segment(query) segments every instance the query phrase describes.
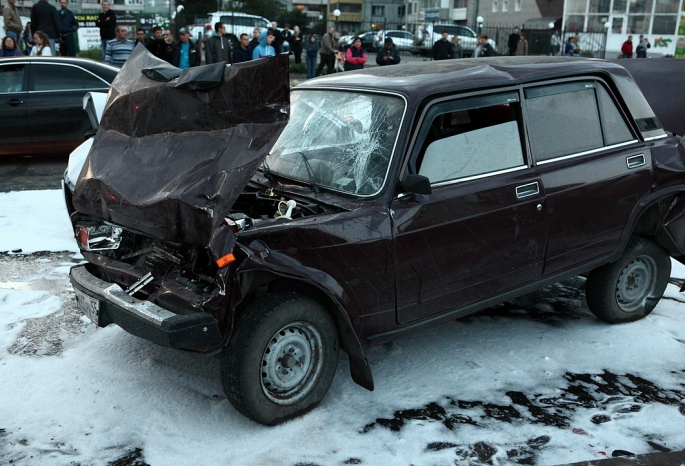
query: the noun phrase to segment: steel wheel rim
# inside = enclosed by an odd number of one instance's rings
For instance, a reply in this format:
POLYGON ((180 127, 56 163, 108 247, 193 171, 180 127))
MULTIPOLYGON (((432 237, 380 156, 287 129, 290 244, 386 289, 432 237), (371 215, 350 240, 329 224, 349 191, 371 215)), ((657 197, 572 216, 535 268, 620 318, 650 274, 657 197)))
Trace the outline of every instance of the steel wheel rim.
POLYGON ((299 321, 288 324, 277 331, 271 338, 262 355, 260 380, 262 389, 267 398, 278 405, 288 405, 296 403, 302 399, 311 391, 319 377, 323 366, 323 341, 320 333, 311 323, 299 321))
POLYGON ((629 313, 634 312, 643 308, 643 304, 645 299, 653 294, 656 284, 657 265, 654 259, 648 256, 638 256, 626 265, 619 276, 616 287, 616 299, 618 307, 624 312, 629 313))

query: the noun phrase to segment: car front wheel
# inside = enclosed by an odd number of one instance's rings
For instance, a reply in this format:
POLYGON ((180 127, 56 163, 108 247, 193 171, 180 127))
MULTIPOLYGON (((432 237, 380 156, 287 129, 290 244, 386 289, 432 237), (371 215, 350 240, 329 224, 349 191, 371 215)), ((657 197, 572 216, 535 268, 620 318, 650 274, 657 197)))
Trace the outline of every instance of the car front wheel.
POLYGON ((589 274, 586 285, 586 297, 590 310, 599 318, 611 323, 623 323, 636 321, 648 315, 654 308, 664 293, 670 276, 671 264, 669 257, 659 245, 645 238, 632 237, 621 257, 617 261, 595 269, 589 274))
POLYGON ((324 397, 333 379, 337 365, 338 355, 337 329, 331 315, 321 304, 306 297, 293 293, 270 294, 250 304, 243 312, 243 317, 236 325, 232 338, 222 359, 221 376, 224 390, 231 404, 245 416, 257 422, 268 425, 274 425, 302 414, 314 408, 324 397))

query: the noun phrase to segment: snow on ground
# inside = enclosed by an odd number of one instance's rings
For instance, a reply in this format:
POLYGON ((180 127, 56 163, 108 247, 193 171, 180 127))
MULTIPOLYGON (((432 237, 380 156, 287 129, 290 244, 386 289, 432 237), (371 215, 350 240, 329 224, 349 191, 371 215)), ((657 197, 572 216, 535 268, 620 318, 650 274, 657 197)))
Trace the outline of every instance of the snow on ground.
MULTIPOLYGON (((341 354, 338 371, 330 390, 319 407, 303 417, 276 427, 265 427, 249 421, 236 412, 224 396, 219 379, 219 360, 163 348, 130 335, 115 326, 97 329, 77 312, 66 280, 69 266, 79 259, 68 253, 0 255, 0 392, 0 464, 81 465, 170 465, 224 464, 229 465, 404 465, 553 464, 596 459, 620 450, 643 453, 662 449, 685 449, 685 300, 673 284, 651 315, 636 323, 612 326, 598 321, 587 310, 582 291, 584 279, 576 278, 472 316, 395 340, 367 351, 377 388, 371 393, 352 383, 346 358, 341 354)), ((58 195, 53 191, 0 194, 1 229, 0 249, 74 251, 66 213, 56 203, 47 222, 43 207, 58 195), (20 226, 50 224, 52 229, 32 236, 20 226), (25 232, 10 242, 6 232, 25 232), (19 206, 35 206, 28 215, 19 206)), ((673 277, 685 278, 685 267, 674 264, 673 277)))
POLYGON ((41 191, 17 191, 0 194, 0 252, 20 250, 24 253, 32 253, 38 251, 78 251, 73 235, 64 203, 64 198, 61 190, 43 190, 41 191))

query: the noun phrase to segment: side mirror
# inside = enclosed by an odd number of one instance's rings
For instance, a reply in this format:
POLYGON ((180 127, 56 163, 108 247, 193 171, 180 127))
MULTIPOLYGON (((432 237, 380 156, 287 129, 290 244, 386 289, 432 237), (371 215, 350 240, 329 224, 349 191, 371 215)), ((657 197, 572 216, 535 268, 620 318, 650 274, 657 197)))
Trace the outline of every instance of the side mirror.
POLYGON ((400 184, 400 188, 401 192, 409 192, 417 194, 425 194, 430 195, 432 191, 429 179, 425 176, 414 174, 407 174, 400 184))

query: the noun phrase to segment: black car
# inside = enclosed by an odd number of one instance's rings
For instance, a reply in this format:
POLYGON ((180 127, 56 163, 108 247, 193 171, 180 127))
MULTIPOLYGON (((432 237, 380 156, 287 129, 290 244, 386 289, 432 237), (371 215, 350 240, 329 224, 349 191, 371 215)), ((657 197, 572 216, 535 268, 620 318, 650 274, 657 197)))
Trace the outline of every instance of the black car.
POLYGON ((19 57, 0 60, 0 139, 0 155, 35 153, 68 153, 80 144, 92 128, 88 115, 83 108, 83 96, 89 92, 107 92, 118 71, 115 67, 86 59, 47 57, 19 57))

